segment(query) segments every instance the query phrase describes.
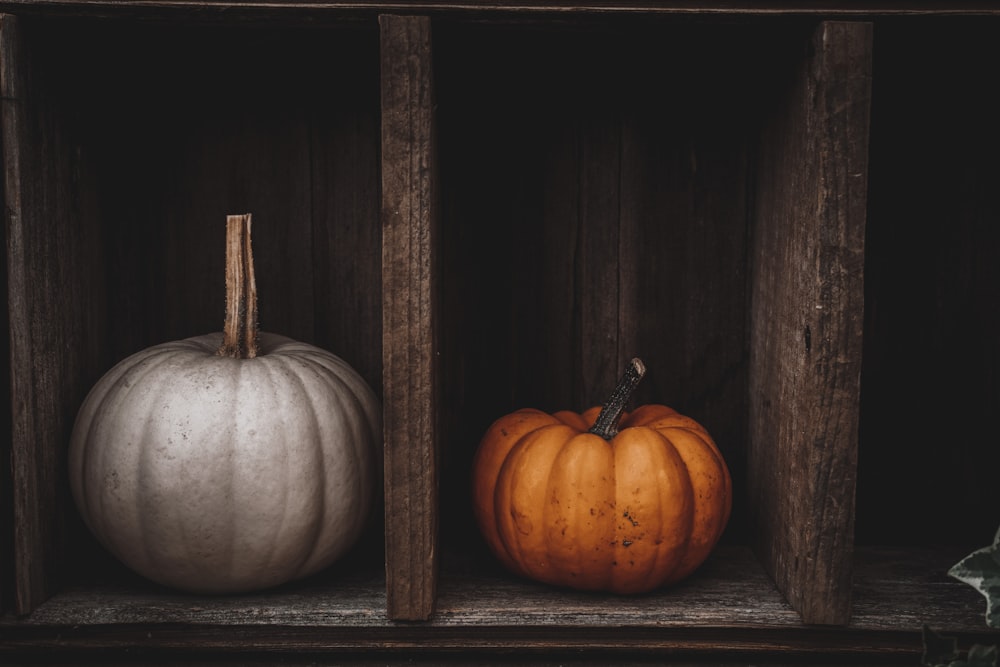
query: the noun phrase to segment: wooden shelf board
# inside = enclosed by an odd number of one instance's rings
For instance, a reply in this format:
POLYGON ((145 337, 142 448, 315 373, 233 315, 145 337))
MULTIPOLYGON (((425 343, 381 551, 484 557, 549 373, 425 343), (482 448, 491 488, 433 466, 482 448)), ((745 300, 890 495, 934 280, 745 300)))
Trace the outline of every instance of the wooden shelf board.
POLYGON ((806 626, 786 604, 748 548, 722 546, 695 576, 675 588, 632 598, 556 590, 496 573, 442 573, 435 615, 428 622, 392 622, 385 615, 384 578, 379 572, 328 574, 265 593, 217 598, 169 592, 125 575, 116 583, 70 586, 26 618, 0 620, 0 653, 129 650, 281 652, 544 651, 654 651, 680 655, 805 655, 817 653, 849 659, 864 655, 890 661, 911 659, 922 650, 921 629, 924 625, 972 641, 1000 641, 1000 632, 986 631, 983 599, 971 587, 946 577, 946 568, 964 553, 960 550, 902 549, 863 549, 858 553, 853 621, 846 627, 806 626))
POLYGON ((230 21, 239 11, 250 14, 317 13, 369 14, 382 13, 432 13, 546 15, 626 14, 767 15, 791 15, 837 17, 948 15, 999 15, 1000 10, 995 4, 984 0, 925 0, 919 3, 894 0, 867 2, 860 0, 828 0, 824 2, 765 0, 746 0, 722 3, 699 0, 675 0, 671 2, 656 2, 652 0, 601 0, 579 3, 561 0, 492 2, 487 0, 388 0, 135 0, 125 3, 115 0, 1 0, 0 11, 15 13, 50 13, 71 15, 122 16, 168 14, 195 14, 205 17, 214 12, 223 13, 230 21))

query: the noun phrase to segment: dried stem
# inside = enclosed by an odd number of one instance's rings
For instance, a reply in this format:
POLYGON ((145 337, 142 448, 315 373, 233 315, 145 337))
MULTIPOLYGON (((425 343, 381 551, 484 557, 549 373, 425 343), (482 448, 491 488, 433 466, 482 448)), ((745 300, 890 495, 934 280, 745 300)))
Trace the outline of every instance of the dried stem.
POLYGON ((613 439, 618 433, 618 423, 631 395, 645 374, 646 368, 643 362, 638 358, 633 358, 630 362, 623 375, 589 431, 607 440, 613 439))
POLYGON ((257 341, 258 328, 257 317, 257 297, 251 241, 251 214, 227 216, 226 243, 226 312, 223 333, 223 342, 217 354, 238 359, 250 359, 256 357, 258 352, 257 341))

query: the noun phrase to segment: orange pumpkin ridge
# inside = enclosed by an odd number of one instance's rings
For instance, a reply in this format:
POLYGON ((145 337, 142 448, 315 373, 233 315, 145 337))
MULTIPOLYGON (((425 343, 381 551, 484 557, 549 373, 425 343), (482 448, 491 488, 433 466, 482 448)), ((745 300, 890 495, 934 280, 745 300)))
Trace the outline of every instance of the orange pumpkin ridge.
POLYGON ((553 416, 534 409, 522 409, 495 421, 488 430, 483 439, 484 445, 478 449, 473 461, 473 478, 493 480, 487 485, 473 485, 473 512, 478 524, 482 526, 491 526, 493 530, 483 534, 491 550, 505 566, 511 569, 517 569, 517 562, 509 553, 499 534, 495 509, 497 502, 495 497, 500 470, 512 449, 526 434, 544 426, 559 423, 553 416))

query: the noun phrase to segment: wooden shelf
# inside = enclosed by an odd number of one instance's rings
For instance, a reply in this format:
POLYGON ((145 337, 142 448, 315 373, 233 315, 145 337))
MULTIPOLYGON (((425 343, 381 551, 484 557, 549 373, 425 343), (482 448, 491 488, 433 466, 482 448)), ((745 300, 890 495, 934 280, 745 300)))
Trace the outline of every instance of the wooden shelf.
POLYGON ((803 0, 745 0, 721 3, 704 0, 674 0, 666 3, 649 0, 615 0, 572 2, 566 0, 493 2, 489 0, 418 0, 411 2, 396 0, 285 0, 278 2, 263 0, 139 0, 125 4, 111 0, 2 0, 0 11, 19 13, 56 15, 133 16, 211 20, 262 17, 277 17, 289 20, 314 20, 319 17, 334 15, 339 19, 352 15, 365 16, 394 13, 421 13, 492 17, 506 14, 521 17, 567 17, 621 15, 813 16, 829 18, 869 18, 879 16, 971 16, 1000 14, 995 4, 986 0, 965 0, 950 2, 946 0, 882 0, 874 3, 861 0, 826 0, 822 2, 803 0))
POLYGON ((982 597, 944 574, 948 566, 991 538, 998 449, 991 444, 997 398, 1000 271, 994 262, 999 108, 981 84, 1000 70, 1000 10, 985 2, 416 3, 6 0, 0 9, 0 101, 5 214, 4 382, 0 482, 0 660, 212 663, 307 662, 546 663, 916 663, 924 625, 968 642, 1000 640, 985 628, 982 597), (254 212, 262 320, 347 358, 384 400, 385 452, 384 516, 346 567, 262 594, 209 599, 164 591, 105 561, 76 515, 65 480, 65 448, 76 409, 89 388, 117 359, 149 345, 214 329, 221 323, 221 221, 233 210, 254 212), (724 542, 696 576, 669 590, 629 599, 555 590, 501 573, 478 540, 468 504, 469 467, 478 438, 496 417, 526 405, 550 410, 599 404, 627 360, 638 353, 650 369, 636 401, 671 404, 710 428, 731 468, 737 500, 724 542), (920 420, 938 407, 953 419, 920 420))
POLYGON ((0 621, 0 658, 37 651, 41 657, 70 653, 99 655, 104 651, 235 651, 241 655, 336 654, 369 653, 373 662, 404 651, 408 656, 459 651, 466 655, 562 653, 627 650, 673 656, 720 655, 752 660, 822 654, 824 661, 863 659, 913 664, 922 651, 921 629, 924 625, 967 642, 1000 639, 1000 633, 984 631, 984 600, 971 587, 946 577, 944 573, 963 553, 954 549, 862 549, 857 558, 854 614, 848 627, 805 626, 746 547, 724 547, 714 554, 696 576, 672 589, 637 597, 621 597, 561 591, 475 567, 441 577, 436 614, 424 623, 393 622, 385 616, 385 578, 378 573, 326 574, 270 592, 232 597, 200 597, 167 591, 130 577, 116 583, 68 587, 24 619, 6 618, 0 621))

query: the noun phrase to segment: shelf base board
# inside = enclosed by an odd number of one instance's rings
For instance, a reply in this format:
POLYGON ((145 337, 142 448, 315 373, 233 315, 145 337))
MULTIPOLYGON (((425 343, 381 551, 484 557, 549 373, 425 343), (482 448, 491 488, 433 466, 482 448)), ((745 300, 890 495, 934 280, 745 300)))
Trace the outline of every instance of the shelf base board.
POLYGON ((69 587, 26 618, 0 620, 0 654, 47 654, 156 651, 158 656, 198 654, 362 654, 383 660, 395 655, 415 656, 506 653, 538 657, 561 653, 697 656, 727 659, 822 655, 827 659, 855 660, 861 657, 887 663, 912 661, 922 653, 922 626, 960 638, 960 645, 976 642, 1000 643, 1000 633, 985 627, 984 602, 975 590, 946 576, 946 569, 964 554, 962 550, 859 548, 855 570, 854 613, 849 626, 806 626, 782 598, 748 547, 721 546, 695 576, 671 589, 631 598, 558 590, 500 574, 469 571, 441 575, 436 612, 428 622, 392 622, 385 615, 384 577, 378 572, 330 573, 265 593, 217 598, 172 593, 123 574, 121 583, 69 587))

